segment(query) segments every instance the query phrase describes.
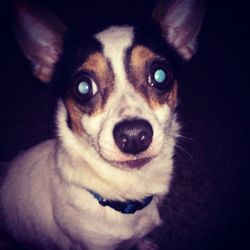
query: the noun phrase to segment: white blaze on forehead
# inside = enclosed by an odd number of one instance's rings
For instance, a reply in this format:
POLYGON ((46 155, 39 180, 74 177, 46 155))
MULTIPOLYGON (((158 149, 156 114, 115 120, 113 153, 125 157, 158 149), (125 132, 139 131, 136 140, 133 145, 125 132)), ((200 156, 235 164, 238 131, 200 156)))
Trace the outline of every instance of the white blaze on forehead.
POLYGON ((134 35, 133 31, 133 27, 123 26, 113 26, 99 33, 95 36, 98 41, 103 45, 103 49, 105 57, 109 59, 111 63, 115 77, 116 81, 121 82, 127 81, 124 64, 124 60, 127 47, 128 49, 132 44, 132 43, 134 35))

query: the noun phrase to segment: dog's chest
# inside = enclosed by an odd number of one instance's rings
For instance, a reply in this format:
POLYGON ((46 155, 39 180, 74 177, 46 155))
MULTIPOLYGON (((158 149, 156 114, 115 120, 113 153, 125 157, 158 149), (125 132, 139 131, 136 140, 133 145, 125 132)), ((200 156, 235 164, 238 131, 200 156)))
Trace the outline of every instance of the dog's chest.
POLYGON ((81 201, 77 202, 76 200, 71 204, 69 209, 64 211, 61 210, 62 206, 60 204, 57 212, 55 213, 56 219, 59 223, 60 230, 64 232, 66 231, 68 235, 74 236, 75 241, 71 243, 71 249, 77 249, 74 242, 80 242, 81 246, 86 246, 87 249, 94 250, 100 249, 104 250, 121 249, 128 249, 136 243, 140 238, 144 237, 147 233, 160 224, 160 219, 157 207, 157 200, 154 198, 148 206, 143 209, 138 211, 133 214, 126 214, 116 211, 112 208, 100 205, 96 199, 87 194, 81 201))
POLYGON ((100 209, 105 210, 105 212, 98 215, 91 213, 88 217, 86 231, 86 238, 85 242, 90 249, 99 249, 98 243, 102 249, 128 249, 135 244, 138 240, 146 235, 150 231, 160 223, 158 211, 154 203, 149 206, 141 211, 138 211, 134 214, 122 214, 113 210, 109 208, 100 207, 100 209), (89 230, 89 226, 89 225, 94 225, 94 231, 89 230))

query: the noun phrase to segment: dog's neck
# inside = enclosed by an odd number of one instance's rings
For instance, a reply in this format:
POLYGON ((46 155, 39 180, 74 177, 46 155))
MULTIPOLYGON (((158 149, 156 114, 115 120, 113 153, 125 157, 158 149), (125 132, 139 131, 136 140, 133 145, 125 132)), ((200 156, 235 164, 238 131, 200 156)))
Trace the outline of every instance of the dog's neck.
POLYGON ((128 200, 123 202, 121 201, 112 200, 108 200, 102 197, 102 196, 95 192, 90 190, 86 190, 90 193, 96 198, 100 205, 104 206, 108 206, 115 210, 120 212, 124 214, 132 214, 139 210, 141 210, 144 208, 149 205, 153 198, 153 196, 149 196, 145 197, 142 201, 136 200, 128 200))

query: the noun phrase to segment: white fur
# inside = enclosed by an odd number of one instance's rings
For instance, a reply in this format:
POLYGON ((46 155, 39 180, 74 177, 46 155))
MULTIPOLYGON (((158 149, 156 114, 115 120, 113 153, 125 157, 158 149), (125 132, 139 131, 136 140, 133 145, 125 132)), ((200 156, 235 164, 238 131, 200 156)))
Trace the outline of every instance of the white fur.
POLYGON ((156 226, 160 224, 160 220, 157 206, 163 195, 168 191, 173 167, 172 157, 176 138, 178 131, 178 125, 169 107, 166 105, 153 112, 144 99, 135 93, 126 76, 124 66, 122 62, 125 50, 131 45, 133 37, 133 29, 128 27, 113 27, 95 36, 104 44, 104 54, 110 61, 115 73, 115 89, 108 101, 103 113, 91 117, 86 115, 82 118, 82 123, 90 137, 86 138, 73 133, 67 126, 67 112, 62 101, 58 102, 57 116, 58 138, 40 144, 17 157, 11 164, 7 175, 0 191, 0 208, 7 227, 13 237, 21 241, 29 240, 37 242, 44 249, 53 249, 52 241, 63 250, 87 248, 91 250, 112 250, 119 246, 123 249, 128 249, 136 242, 156 226), (113 166, 109 161, 130 158, 118 151, 113 141, 112 132, 115 123, 124 118, 134 116, 148 120, 152 125, 154 132, 153 144, 141 155, 154 157, 151 162, 139 169, 124 169, 113 166), (127 215, 116 211, 109 207, 102 207, 85 188, 91 189, 109 199, 141 199, 149 195, 154 195, 153 201, 145 208, 133 214, 127 215), (114 45, 116 39, 118 44, 114 45))

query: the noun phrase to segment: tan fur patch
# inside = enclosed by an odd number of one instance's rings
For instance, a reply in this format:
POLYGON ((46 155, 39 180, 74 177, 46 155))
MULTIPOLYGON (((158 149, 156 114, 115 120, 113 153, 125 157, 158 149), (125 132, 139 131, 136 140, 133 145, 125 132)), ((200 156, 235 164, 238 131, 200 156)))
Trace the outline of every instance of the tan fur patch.
POLYGON ((172 92, 168 92, 163 99, 162 99, 160 103, 159 100, 151 96, 150 101, 150 106, 152 109, 156 109, 163 103, 167 103, 171 109, 174 109, 176 105, 177 98, 177 94, 178 86, 177 82, 175 81, 173 88, 171 91, 172 92))
POLYGON ((106 75, 108 70, 108 66, 107 61, 101 53, 97 52, 92 54, 91 54, 87 60, 79 69, 79 71, 90 71, 95 72, 95 73, 99 79, 103 79, 105 75, 106 75))
POLYGON ((173 88, 168 97, 167 102, 172 109, 175 108, 177 100, 178 87, 178 83, 179 82, 175 81, 173 88))
POLYGON ((81 134, 83 132, 83 128, 81 124, 82 112, 76 105, 72 98, 68 98, 65 103, 66 108, 68 112, 69 118, 71 123, 70 123, 72 130, 79 134, 81 134))
POLYGON ((136 46, 132 51, 131 56, 131 66, 139 73, 143 73, 145 65, 145 63, 152 60, 157 57, 154 53, 147 48, 143 46, 139 45, 140 46, 136 46))

